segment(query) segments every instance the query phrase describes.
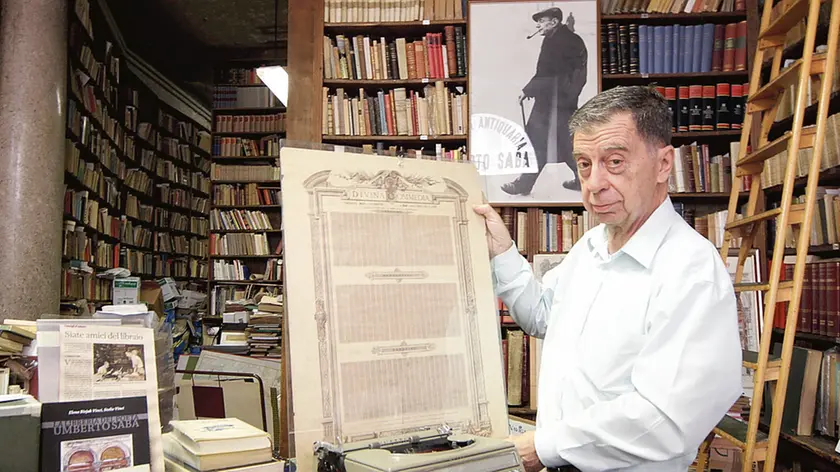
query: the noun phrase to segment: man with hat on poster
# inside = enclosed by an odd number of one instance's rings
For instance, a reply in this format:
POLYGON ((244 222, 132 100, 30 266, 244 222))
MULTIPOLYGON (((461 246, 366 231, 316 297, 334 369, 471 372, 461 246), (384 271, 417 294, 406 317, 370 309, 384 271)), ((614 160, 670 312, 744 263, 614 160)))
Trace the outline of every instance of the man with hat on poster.
MULTIPOLYGON (((523 89, 519 100, 521 105, 524 100, 533 99, 534 105, 525 127, 534 148, 539 172, 548 163, 566 162, 572 171, 574 179, 564 183, 564 187, 573 190, 581 190, 572 153, 571 139, 568 132, 569 118, 577 108, 579 96, 586 82, 587 52, 584 41, 563 22, 563 13, 560 8, 552 7, 532 15, 533 20, 537 22, 538 34, 544 36, 534 76, 523 89)), ((502 186, 502 190, 511 195, 528 195, 539 176, 538 172, 520 175, 517 179, 502 186)))

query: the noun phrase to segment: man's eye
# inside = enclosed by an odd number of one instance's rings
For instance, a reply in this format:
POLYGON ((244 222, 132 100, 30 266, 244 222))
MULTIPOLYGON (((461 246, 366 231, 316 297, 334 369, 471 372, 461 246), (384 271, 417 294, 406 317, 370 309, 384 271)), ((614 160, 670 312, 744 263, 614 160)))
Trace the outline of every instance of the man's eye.
POLYGON ((623 161, 620 159, 613 159, 609 161, 612 166, 617 166, 621 164, 623 161))
POLYGON ((578 168, 583 169, 588 167, 589 165, 589 163, 584 161, 581 161, 577 163, 578 168))

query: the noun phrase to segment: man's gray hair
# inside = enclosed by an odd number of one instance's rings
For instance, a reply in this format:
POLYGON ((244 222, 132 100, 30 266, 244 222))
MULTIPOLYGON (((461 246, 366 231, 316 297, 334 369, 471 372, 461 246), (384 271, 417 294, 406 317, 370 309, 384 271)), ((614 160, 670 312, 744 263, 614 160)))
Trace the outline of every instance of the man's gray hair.
POLYGON ((672 137, 672 117, 667 100, 652 86, 623 86, 609 89, 598 94, 574 112, 569 123, 569 130, 572 135, 579 131, 588 131, 594 126, 606 124, 614 115, 625 112, 630 112, 638 134, 650 145, 658 147, 670 144, 672 137))

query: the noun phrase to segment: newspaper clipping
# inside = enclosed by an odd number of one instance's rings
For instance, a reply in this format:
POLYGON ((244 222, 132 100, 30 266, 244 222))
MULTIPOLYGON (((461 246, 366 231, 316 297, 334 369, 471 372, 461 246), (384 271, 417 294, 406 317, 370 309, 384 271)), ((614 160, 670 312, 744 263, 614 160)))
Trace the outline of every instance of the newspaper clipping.
POLYGON ((154 335, 152 329, 129 326, 88 326, 68 325, 60 327, 60 401, 77 401, 109 398, 146 397, 148 404, 150 450, 153 472, 164 472, 157 385, 157 376, 154 351, 154 335))

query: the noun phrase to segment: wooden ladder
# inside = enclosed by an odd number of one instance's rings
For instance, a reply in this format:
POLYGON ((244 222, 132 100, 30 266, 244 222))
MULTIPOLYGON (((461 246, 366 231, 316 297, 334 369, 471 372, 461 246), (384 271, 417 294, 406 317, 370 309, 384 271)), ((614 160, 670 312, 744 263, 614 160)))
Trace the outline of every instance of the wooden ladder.
MULTIPOLYGON (((765 0, 755 58, 753 63, 738 156, 735 162, 735 179, 729 201, 727 222, 720 254, 726 262, 733 238, 741 238, 734 284, 736 294, 759 291, 764 293, 763 328, 760 333, 759 352, 743 351, 743 367, 754 370, 754 388, 748 424, 725 415, 713 432, 740 447, 743 452, 743 472, 759 470, 759 463, 764 462, 763 470, 773 471, 778 445, 804 274, 817 190, 840 27, 840 0, 781 0, 785 5, 782 13, 771 21, 773 0, 765 0), (745 262, 755 246, 762 224, 775 219, 776 231, 767 283, 741 283, 745 262), (786 155, 780 207, 756 213, 765 161, 781 153, 786 155), (792 129, 770 142, 768 136, 784 91, 792 85, 797 86, 792 129), (807 23, 802 57, 782 71, 781 66, 786 34, 804 19, 807 23), (813 154, 808 170, 804 204, 792 204, 799 150, 812 148, 813 154), (776 303, 789 302, 780 357, 769 354, 776 303), (828 31, 827 52, 819 54, 814 52, 821 1, 831 1, 830 25, 828 31), (822 75, 816 124, 803 126, 811 75, 822 75), (780 282, 788 227, 792 230, 796 244, 796 258, 792 280, 780 282), (776 382, 768 433, 758 430, 766 382, 776 382), (736 220, 741 186, 740 177, 752 176, 744 216, 736 220), (767 56, 772 57, 768 83, 761 85, 762 66, 767 56), (756 115, 760 120, 757 142, 750 140, 756 115)), ((696 463, 698 472, 705 471, 711 441, 715 434, 710 434, 701 448, 696 463)))

